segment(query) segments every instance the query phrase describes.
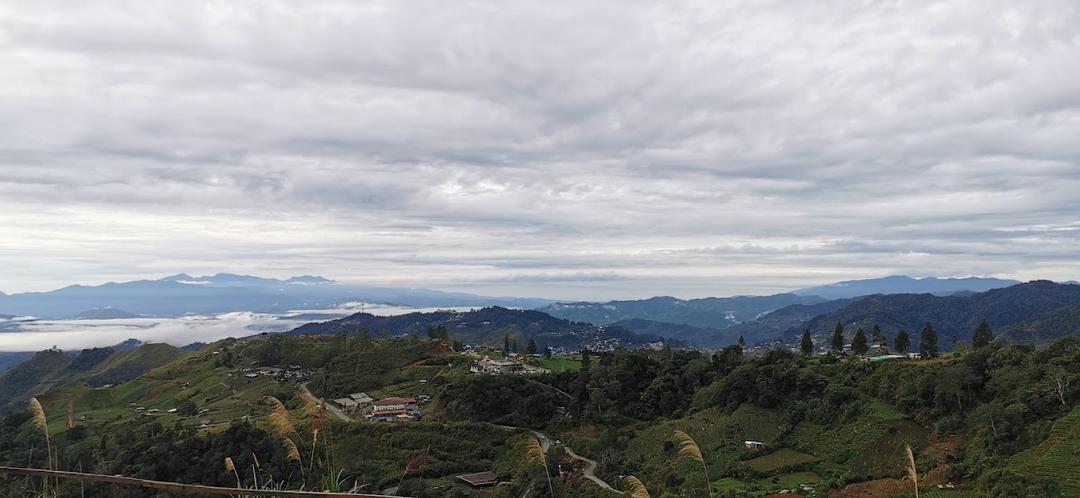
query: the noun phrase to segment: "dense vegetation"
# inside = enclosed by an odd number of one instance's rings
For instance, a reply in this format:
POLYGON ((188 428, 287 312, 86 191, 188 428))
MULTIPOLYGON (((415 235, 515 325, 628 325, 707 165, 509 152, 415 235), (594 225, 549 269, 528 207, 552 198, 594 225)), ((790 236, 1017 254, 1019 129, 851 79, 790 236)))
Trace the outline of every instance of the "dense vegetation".
MULTIPOLYGON (((553 373, 524 376, 469 375, 470 358, 454 350, 437 328, 426 338, 378 339, 369 335, 281 336, 222 341, 108 390, 73 384, 43 396, 60 468, 207 484, 253 486, 255 482, 291 487, 381 490, 396 487, 403 496, 547 497, 546 469, 553 478, 551 486, 559 497, 606 496, 600 487, 580 477, 558 478, 558 469, 579 476, 581 464, 565 457, 556 442, 541 463, 527 455, 531 428, 598 462, 596 475, 621 490, 626 475, 636 475, 655 496, 700 497, 708 484, 715 496, 746 496, 810 485, 817 491, 849 485, 902 486, 904 444, 914 446, 918 468, 929 484, 955 481, 970 496, 1067 496, 1076 490, 1080 470, 1067 463, 1080 449, 1076 428, 1080 379, 1080 341, 1072 337, 1041 349, 982 341, 979 347, 929 360, 872 363, 838 355, 811 357, 779 349, 748 357, 738 345, 712 353, 671 349, 583 354, 572 361, 536 357, 532 361, 566 365, 553 373), (435 398, 421 423, 319 422, 299 384, 328 399, 363 390, 377 396, 429 394, 435 398), (292 382, 238 375, 244 367, 293 364, 311 372, 308 380, 292 382), (482 491, 457 483, 453 475, 488 470, 515 483, 482 491), (299 461, 291 458, 265 396, 278 398, 296 426, 287 435, 298 449, 299 461), (701 462, 681 458, 677 430, 693 437, 701 462), (68 405, 88 419, 69 429, 63 419, 68 405), (139 416, 131 407, 160 408, 160 417, 139 416), (226 456, 240 469, 236 475, 223 471, 226 456), (765 450, 746 449, 743 440, 761 441, 765 450), (203 417, 215 419, 211 428, 196 427, 203 417), (318 444, 312 446, 314 428, 323 427, 318 444)), ((42 435, 29 415, 18 410, 1 421, 0 464, 45 466, 42 435)), ((106 490, 90 489, 87 496, 103 496, 106 490)), ((0 485, 24 485, 8 479, 0 485)))
POLYGON ((552 304, 539 309, 554 316, 573 321, 607 325, 623 320, 638 318, 659 322, 690 325, 699 327, 721 329, 743 322, 753 320, 764 314, 792 304, 819 304, 825 300, 816 296, 803 296, 792 294, 778 294, 771 296, 738 296, 726 298, 714 297, 684 300, 665 296, 640 300, 616 301, 601 303, 580 302, 552 304))
POLYGON ((83 350, 80 354, 72 356, 57 350, 48 350, 37 353, 32 358, 0 375, 0 413, 15 406, 23 405, 34 394, 48 391, 54 388, 78 382, 84 382, 93 386, 118 383, 135 378, 152 369, 166 364, 183 356, 184 352, 166 344, 149 344, 132 350, 118 351, 111 348, 96 348, 83 350))
POLYGON ((540 349, 561 347, 574 350, 599 344, 620 345, 630 347, 661 341, 660 337, 635 333, 619 327, 599 327, 586 323, 578 323, 557 318, 542 312, 530 310, 514 310, 497 307, 490 307, 468 312, 440 311, 429 313, 413 313, 395 316, 378 316, 366 313, 359 313, 340 319, 319 323, 306 324, 290 332, 299 335, 324 334, 353 334, 367 331, 380 336, 419 335, 434 327, 443 327, 453 339, 472 344, 501 345, 507 336, 520 346, 519 351, 525 353, 525 345, 532 339, 540 349))
POLYGON ((951 348, 952 338, 966 341, 984 319, 995 330, 1020 323, 1080 303, 1080 285, 1062 284, 1046 281, 1035 281, 976 294, 939 297, 928 294, 900 294, 873 296, 857 300, 838 310, 821 315, 802 325, 789 329, 787 336, 792 339, 808 327, 814 332, 828 330, 839 320, 850 329, 861 327, 868 330, 877 325, 886 331, 890 338, 899 330, 918 331, 928 322, 933 323, 946 349, 951 348))

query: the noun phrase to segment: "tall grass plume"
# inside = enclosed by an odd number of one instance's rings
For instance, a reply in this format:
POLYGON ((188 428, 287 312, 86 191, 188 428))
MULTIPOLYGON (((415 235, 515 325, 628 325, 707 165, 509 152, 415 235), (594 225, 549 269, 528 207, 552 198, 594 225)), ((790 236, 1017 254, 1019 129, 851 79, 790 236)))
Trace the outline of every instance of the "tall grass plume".
POLYGON ((711 485, 707 465, 699 446, 691 436, 684 432, 678 430, 674 432, 674 437, 679 446, 679 450, 675 459, 680 462, 690 460, 699 462, 702 466, 704 471, 708 494, 708 496, 712 496, 711 485))

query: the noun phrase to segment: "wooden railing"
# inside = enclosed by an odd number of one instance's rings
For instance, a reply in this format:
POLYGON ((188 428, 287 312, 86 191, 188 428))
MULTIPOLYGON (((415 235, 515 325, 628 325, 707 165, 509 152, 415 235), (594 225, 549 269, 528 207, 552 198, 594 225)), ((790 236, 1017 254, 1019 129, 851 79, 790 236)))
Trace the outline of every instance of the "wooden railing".
POLYGON ((75 472, 10 467, 0 466, 0 475, 28 476, 109 484, 113 485, 115 489, 122 486, 162 490, 184 494, 220 495, 277 498, 402 498, 385 495, 338 493, 306 491, 262 490, 221 487, 148 480, 119 476, 112 476, 75 472))

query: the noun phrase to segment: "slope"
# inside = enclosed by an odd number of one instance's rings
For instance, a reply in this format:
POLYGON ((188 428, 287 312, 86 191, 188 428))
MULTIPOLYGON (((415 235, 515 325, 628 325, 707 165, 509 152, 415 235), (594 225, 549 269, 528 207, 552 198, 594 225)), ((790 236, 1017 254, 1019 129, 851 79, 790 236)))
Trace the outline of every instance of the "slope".
POLYGON ((671 297, 655 297, 643 300, 613 301, 602 303, 581 302, 573 303, 556 303, 538 309, 555 317, 605 326, 619 321, 638 318, 654 321, 689 325, 708 328, 721 329, 743 322, 753 320, 773 311, 792 304, 813 304, 825 301, 817 296, 799 296, 792 294, 779 294, 770 296, 738 296, 726 298, 707 298, 684 300, 671 297))
POLYGON ((1018 281, 992 278, 938 278, 934 277, 916 278, 905 276, 889 276, 881 278, 845 281, 797 290, 793 294, 818 296, 828 299, 850 298, 878 294, 917 294, 924 293, 942 296, 951 295, 961 292, 977 293, 1018 284, 1018 281))
POLYGON ((1061 487, 1063 496, 1080 496, 1080 469, 1077 465, 1077 456, 1080 452, 1080 406, 1056 421, 1048 437, 1042 443, 1011 457, 1007 467, 1020 473, 1056 481, 1061 487))
POLYGON ((110 348, 98 348, 83 350, 77 357, 55 350, 48 350, 37 353, 29 360, 14 367, 0 375, 0 412, 15 406, 20 406, 32 397, 40 395, 62 386, 81 383, 97 386, 121 382, 135 378, 153 369, 174 361, 184 356, 186 352, 166 344, 147 344, 135 349, 124 351, 115 351, 110 348))
POLYGON ((540 350, 546 347, 576 350, 585 347, 594 350, 609 350, 621 346, 638 346, 661 341, 661 337, 637 334, 619 327, 600 327, 585 323, 577 323, 556 318, 542 312, 533 310, 514 310, 497 307, 491 307, 467 312, 439 311, 428 313, 413 313, 395 316, 377 316, 366 313, 359 313, 331 321, 307 324, 292 330, 289 334, 307 335, 355 333, 365 330, 373 334, 401 335, 415 333, 423 334, 431 327, 444 326, 452 338, 472 344, 502 345, 507 334, 524 349, 525 341, 534 338, 540 350))
POLYGON ((1063 337, 1075 335, 1080 335, 1080 305, 1075 305, 1032 318, 1004 328, 997 333, 998 340, 1007 343, 1017 343, 1039 345, 1051 343, 1063 337))
POLYGON ((951 347, 951 337, 967 340, 983 318, 996 330, 1072 305, 1080 304, 1080 286, 1061 284, 1048 281, 1033 281, 1026 283, 967 296, 954 296, 940 297, 927 294, 904 294, 866 297, 855 301, 839 310, 821 315, 799 326, 790 328, 784 335, 791 341, 807 327, 814 332, 831 331, 838 320, 851 330, 860 327, 869 330, 875 325, 881 326, 890 337, 899 329, 905 329, 910 333, 917 334, 927 322, 931 322, 937 332, 942 350, 951 347))

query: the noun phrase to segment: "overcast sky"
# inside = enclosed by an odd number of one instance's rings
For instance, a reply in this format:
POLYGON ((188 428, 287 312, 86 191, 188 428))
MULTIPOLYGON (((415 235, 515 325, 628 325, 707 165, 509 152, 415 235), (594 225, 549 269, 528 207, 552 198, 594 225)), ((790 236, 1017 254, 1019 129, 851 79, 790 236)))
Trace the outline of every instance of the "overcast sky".
POLYGON ((345 281, 428 287, 488 294, 596 299, 664 294, 686 297, 770 292, 839 280, 891 274, 1069 279, 1080 277, 1080 8, 1076 1, 860 2, 628 2, 206 2, 169 0, 120 2, 0 2, 0 290, 10 293, 84 283, 224 271, 281 277, 309 273, 345 281))

